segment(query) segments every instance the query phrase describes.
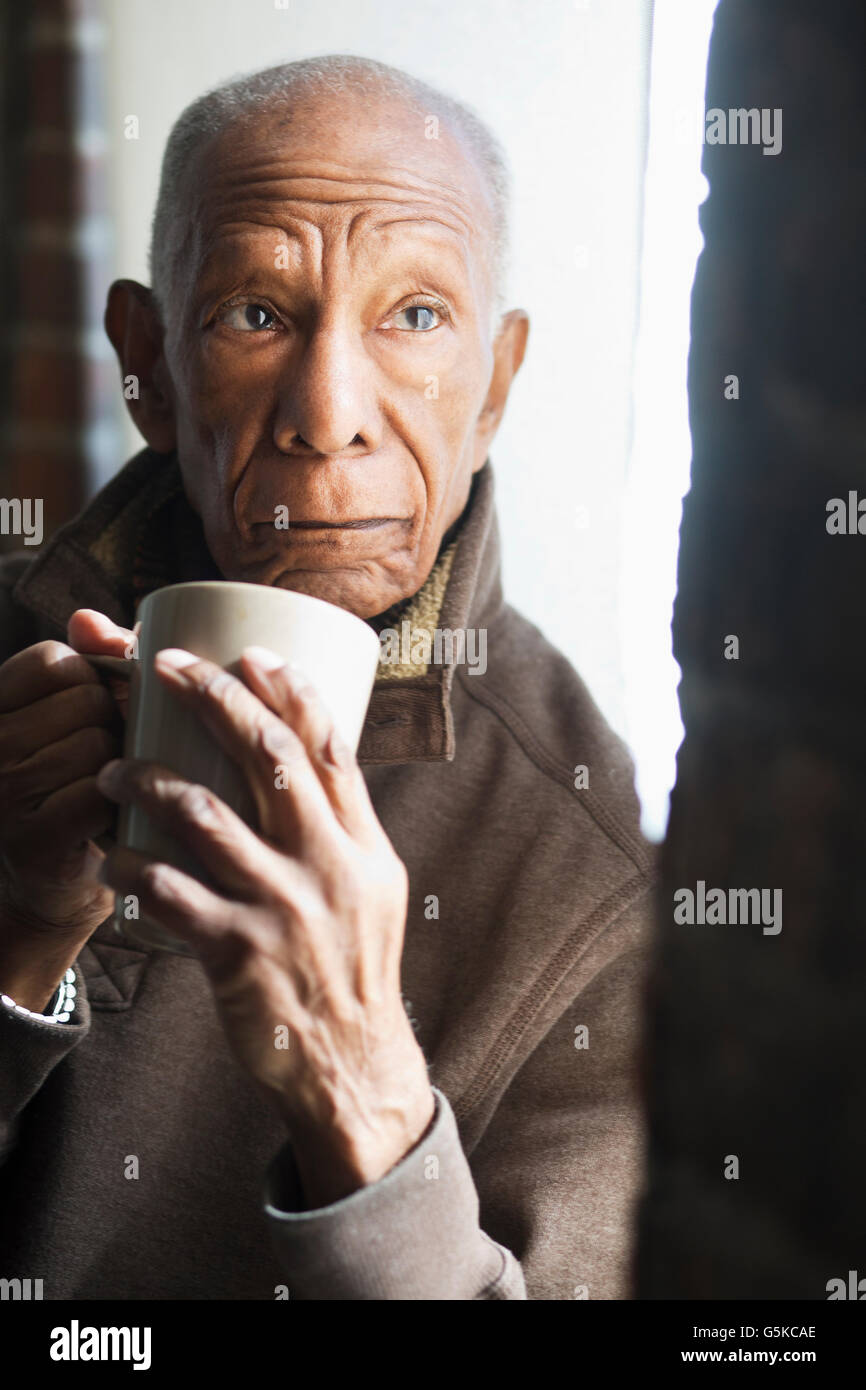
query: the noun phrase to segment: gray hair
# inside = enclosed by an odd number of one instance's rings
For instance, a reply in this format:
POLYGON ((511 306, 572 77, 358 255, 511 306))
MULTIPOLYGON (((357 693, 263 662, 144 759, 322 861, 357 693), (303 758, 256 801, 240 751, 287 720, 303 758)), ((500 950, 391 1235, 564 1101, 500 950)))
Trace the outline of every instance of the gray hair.
POLYGON ((510 173, 502 147, 480 117, 469 107, 399 69, 374 60, 353 55, 328 55, 287 63, 235 78, 214 88, 187 106, 171 130, 164 153, 150 248, 150 274, 157 305, 165 321, 183 250, 191 227, 191 217, 185 209, 185 184, 191 161, 204 143, 246 116, 308 94, 356 92, 402 99, 409 107, 427 116, 441 116, 466 142, 486 182, 491 202, 493 229, 490 264, 493 291, 492 326, 494 332, 504 310, 509 234, 510 173))

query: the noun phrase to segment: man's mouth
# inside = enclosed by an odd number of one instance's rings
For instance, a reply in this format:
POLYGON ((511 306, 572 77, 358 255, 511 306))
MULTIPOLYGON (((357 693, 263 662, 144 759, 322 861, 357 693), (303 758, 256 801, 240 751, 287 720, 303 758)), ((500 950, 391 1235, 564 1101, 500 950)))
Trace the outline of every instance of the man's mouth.
POLYGON ((406 518, 388 517, 377 517, 338 521, 318 519, 299 520, 290 518, 288 530, 297 529, 311 530, 324 529, 366 530, 400 522, 405 522, 406 518))

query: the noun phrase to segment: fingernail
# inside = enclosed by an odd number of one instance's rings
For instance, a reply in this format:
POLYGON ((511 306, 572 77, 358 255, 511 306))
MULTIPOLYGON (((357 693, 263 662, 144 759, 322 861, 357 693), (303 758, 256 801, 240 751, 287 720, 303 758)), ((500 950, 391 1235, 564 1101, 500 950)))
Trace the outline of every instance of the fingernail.
POLYGON ((259 646, 251 645, 244 649, 243 655, 250 659, 264 671, 271 671, 277 669, 285 664, 282 658, 269 649, 259 646))
POLYGON ((156 655, 156 663, 174 669, 182 669, 196 662, 199 658, 184 649, 161 649, 156 655))
POLYGON ((102 792, 109 795, 118 790, 121 780, 121 760, 115 759, 105 764, 97 776, 97 785, 102 792))

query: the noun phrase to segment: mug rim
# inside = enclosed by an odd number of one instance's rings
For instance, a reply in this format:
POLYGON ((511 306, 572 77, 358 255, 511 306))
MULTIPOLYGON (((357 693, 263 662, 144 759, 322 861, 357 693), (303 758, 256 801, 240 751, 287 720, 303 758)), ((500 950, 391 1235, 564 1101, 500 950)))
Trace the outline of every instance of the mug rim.
POLYGON ((375 630, 366 619, 362 619, 348 610, 326 600, 310 595, 277 586, 240 581, 218 580, 202 580, 198 581, 184 581, 159 587, 144 596, 138 605, 136 612, 136 621, 140 621, 141 612, 145 605, 163 595, 181 590, 198 590, 209 589, 249 591, 259 595, 265 592, 283 596, 292 601, 298 601, 326 609, 331 614, 340 614, 342 618, 367 630, 378 647, 379 639, 375 630))

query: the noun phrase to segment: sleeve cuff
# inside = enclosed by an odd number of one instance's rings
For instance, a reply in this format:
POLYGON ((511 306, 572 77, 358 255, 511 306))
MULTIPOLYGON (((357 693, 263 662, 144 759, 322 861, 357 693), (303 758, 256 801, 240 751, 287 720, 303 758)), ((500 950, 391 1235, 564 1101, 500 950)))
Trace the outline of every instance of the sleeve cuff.
POLYGON ((326 1207, 303 1211, 303 1193, 289 1142, 283 1146, 269 1165, 264 1183, 264 1209, 290 1298, 306 1300, 441 1300, 515 1297, 514 1292, 499 1291, 505 1277, 522 1288, 522 1276, 514 1257, 480 1231, 478 1194, 460 1140, 453 1111, 445 1095, 434 1087, 436 1110, 430 1128, 416 1146, 381 1179, 326 1207))
POLYGON ((18 1116, 38 1091, 52 1070, 89 1032, 90 1014, 82 972, 77 962, 74 967, 76 978, 76 1007, 68 1022, 56 1022, 45 1016, 18 1008, 0 991, 0 1152, 5 1154, 14 1143, 14 1131, 18 1116))
POLYGON ((74 991, 74 1009, 66 1018, 55 1018, 50 1015, 27 1009, 0 990, 0 1026, 5 1031, 9 1022, 13 1022, 13 1032, 8 1036, 37 1039, 58 1034, 62 1038, 71 1035, 77 1040, 89 1026, 90 1019, 89 1008, 82 971, 76 959, 72 967, 75 976, 74 991), (16 1027, 19 1023, 23 1031, 19 1033, 16 1027))

